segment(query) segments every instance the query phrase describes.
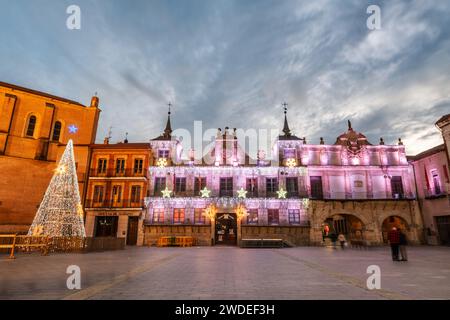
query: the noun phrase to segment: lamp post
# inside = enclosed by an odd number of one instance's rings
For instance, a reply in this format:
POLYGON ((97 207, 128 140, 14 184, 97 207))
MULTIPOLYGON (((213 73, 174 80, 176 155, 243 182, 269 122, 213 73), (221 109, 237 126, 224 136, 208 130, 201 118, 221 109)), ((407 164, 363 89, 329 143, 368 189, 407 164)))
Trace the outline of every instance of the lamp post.
POLYGON ((215 241, 214 237, 215 231, 215 220, 217 212, 217 209, 215 205, 214 204, 210 204, 205 210, 205 214, 209 217, 211 226, 211 245, 214 245, 215 241))
POLYGON ((237 242, 238 240, 238 245, 242 238, 242 225, 241 227, 242 218, 244 218, 247 214, 247 210, 243 204, 241 203, 236 207, 235 211, 237 218, 238 222, 237 220, 238 233, 237 231, 238 237, 237 242))

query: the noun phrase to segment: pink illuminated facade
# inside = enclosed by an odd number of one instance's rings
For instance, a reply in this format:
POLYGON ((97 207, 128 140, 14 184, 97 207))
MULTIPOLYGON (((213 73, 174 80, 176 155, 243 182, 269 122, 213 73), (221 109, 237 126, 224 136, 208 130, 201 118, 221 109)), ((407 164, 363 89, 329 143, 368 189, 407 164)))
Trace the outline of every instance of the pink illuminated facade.
POLYGON ((164 235, 193 235, 201 245, 239 244, 241 239, 278 238, 292 245, 317 245, 322 243, 324 226, 329 225, 331 232, 344 233, 349 241, 373 245, 384 243, 387 229, 394 225, 404 228, 412 242, 421 242, 422 221, 415 198, 413 167, 407 161, 404 146, 400 139, 397 145, 385 145, 382 138, 378 145, 371 144, 364 135, 355 131, 349 120, 347 130, 339 136, 334 144, 327 145, 321 138, 319 144, 307 144, 305 139, 291 134, 285 111, 284 127, 273 147, 272 160, 268 160, 260 153, 254 162, 240 146, 235 130, 218 130, 214 145, 201 161, 181 160, 181 143, 171 135, 170 116, 164 134, 151 141, 155 165, 149 168, 150 179, 145 222, 145 233, 144 244, 153 245, 158 237, 164 235))

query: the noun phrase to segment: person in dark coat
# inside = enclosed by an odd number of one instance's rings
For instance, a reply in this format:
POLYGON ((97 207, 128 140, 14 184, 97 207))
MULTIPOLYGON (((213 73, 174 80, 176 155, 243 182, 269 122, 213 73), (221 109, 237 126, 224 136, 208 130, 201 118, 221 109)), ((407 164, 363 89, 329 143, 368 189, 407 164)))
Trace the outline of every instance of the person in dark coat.
POLYGON ((400 261, 408 261, 407 251, 406 246, 408 244, 406 235, 403 230, 399 230, 399 246, 400 254, 402 258, 400 261))
POLYGON ((333 244, 333 249, 336 249, 336 245, 337 239, 338 238, 337 234, 333 232, 334 233, 329 234, 331 235, 329 236, 333 244))
POLYGON ((400 237, 400 233, 395 226, 388 233, 388 240, 391 247, 392 259, 394 261, 399 261, 399 251, 400 237))

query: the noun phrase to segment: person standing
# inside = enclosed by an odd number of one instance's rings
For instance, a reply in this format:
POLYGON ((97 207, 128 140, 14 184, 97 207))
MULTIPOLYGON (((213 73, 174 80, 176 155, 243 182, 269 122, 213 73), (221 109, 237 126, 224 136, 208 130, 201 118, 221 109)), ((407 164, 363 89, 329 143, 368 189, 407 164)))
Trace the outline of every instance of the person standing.
POLYGON ((338 237, 338 241, 340 242, 341 248, 342 249, 344 249, 345 245, 346 239, 344 235, 345 234, 340 233, 338 237))
POLYGON ((406 247, 407 243, 407 238, 405 233, 400 228, 399 233, 399 246, 400 254, 402 258, 400 261, 408 261, 407 251, 406 247))
POLYGON ((336 246, 337 238, 338 238, 336 234, 336 232, 335 234, 334 232, 330 234, 330 238, 332 242, 333 246, 333 249, 337 249, 336 246))
POLYGON ((399 248, 400 238, 400 234, 396 227, 393 227, 388 233, 388 240, 391 247, 392 259, 394 261, 399 261, 399 248))

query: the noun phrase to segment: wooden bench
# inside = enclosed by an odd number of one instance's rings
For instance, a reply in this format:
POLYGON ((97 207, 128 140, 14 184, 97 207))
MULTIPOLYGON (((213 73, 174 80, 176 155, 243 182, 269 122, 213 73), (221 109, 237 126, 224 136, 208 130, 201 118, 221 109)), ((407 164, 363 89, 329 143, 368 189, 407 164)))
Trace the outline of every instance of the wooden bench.
POLYGON ((10 252, 9 259, 15 259, 14 253, 16 240, 17 235, 15 234, 0 234, 0 239, 2 239, 2 240, 0 244, 0 249, 10 249, 10 252), (4 242, 3 239, 11 239, 10 243, 2 243, 4 242))
POLYGON ((242 239, 240 245, 243 248, 281 248, 285 245, 283 239, 267 239, 261 238, 263 239, 242 239))
POLYGON ((157 239, 157 246, 160 247, 176 246, 185 247, 189 247, 194 245, 194 238, 189 236, 164 236, 157 239))

